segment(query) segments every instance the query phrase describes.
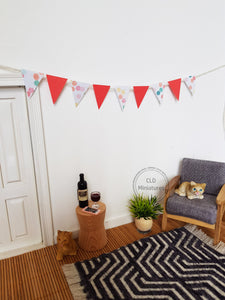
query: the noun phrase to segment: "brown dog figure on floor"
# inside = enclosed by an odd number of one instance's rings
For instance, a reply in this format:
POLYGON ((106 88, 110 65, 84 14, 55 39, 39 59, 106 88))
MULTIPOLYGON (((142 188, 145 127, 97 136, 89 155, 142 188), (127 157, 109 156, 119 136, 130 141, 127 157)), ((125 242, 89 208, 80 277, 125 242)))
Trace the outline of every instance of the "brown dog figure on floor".
POLYGON ((72 232, 62 231, 58 230, 57 241, 57 260, 62 260, 64 255, 76 255, 77 253, 77 248, 78 248, 76 243, 72 238, 72 232))

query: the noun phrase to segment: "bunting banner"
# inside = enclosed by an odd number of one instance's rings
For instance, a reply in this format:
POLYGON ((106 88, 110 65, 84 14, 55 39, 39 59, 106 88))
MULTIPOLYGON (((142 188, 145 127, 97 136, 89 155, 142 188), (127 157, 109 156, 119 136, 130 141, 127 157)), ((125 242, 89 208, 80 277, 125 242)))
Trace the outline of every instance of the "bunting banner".
POLYGON ((97 103, 98 107, 99 110, 101 106, 110 88, 110 86, 106 85, 95 85, 94 83, 93 87, 97 103))
POLYGON ((194 76, 189 76, 185 78, 184 77, 184 81, 187 87, 193 96, 195 89, 195 85, 196 77, 194 76))
POLYGON ((137 105, 138 109, 139 108, 149 88, 149 86, 134 86, 133 89, 134 89, 134 93, 137 105))
POLYGON ((43 73, 35 72, 28 70, 22 69, 21 72, 24 79, 25 88, 28 99, 30 99, 33 95, 37 87, 40 83, 44 76, 44 74, 43 73))
POLYGON ((50 75, 46 75, 50 91, 53 103, 55 104, 59 96, 67 81, 67 79, 65 78, 58 77, 50 75))
MULTIPOLYGON (((166 86, 169 86, 170 89, 175 98, 178 102, 180 97, 181 82, 183 81, 190 92, 192 96, 195 92, 196 78, 218 70, 224 68, 225 68, 225 65, 222 65, 215 68, 194 76, 194 75, 187 76, 183 78, 180 78, 166 82, 161 82, 157 83, 147 86, 133 86, 133 90, 137 107, 139 108, 149 88, 152 89, 159 103, 162 104, 164 101, 164 91, 166 86)), ((37 89, 38 86, 44 77, 46 77, 49 87, 53 103, 55 104, 67 81, 67 78, 58 77, 50 75, 45 75, 42 73, 32 71, 24 69, 20 70, 6 66, 0 65, 0 69, 12 72, 21 72, 24 80, 24 84, 28 100, 30 99, 37 89)), ((72 89, 73 96, 75 101, 75 106, 77 107, 92 84, 97 102, 98 109, 100 109, 106 97, 111 86, 107 85, 99 85, 80 82, 70 80, 72 89)), ((132 86, 115 86, 114 89, 119 102, 120 107, 123 112, 126 105, 130 90, 132 90, 132 86)))
POLYGON ((160 104, 162 103, 164 95, 164 91, 165 85, 161 82, 156 84, 151 85, 152 89, 153 89, 154 93, 160 104))
POLYGON ((77 107, 83 98, 88 89, 89 89, 90 85, 91 84, 81 82, 73 81, 71 83, 72 87, 72 91, 75 102, 75 106, 77 107))
POLYGON ((181 78, 178 79, 170 81, 168 81, 169 86, 176 99, 179 101, 180 91, 181 82, 181 78))
POLYGON ((127 100, 130 89, 130 87, 126 86, 127 87, 123 86, 119 86, 115 88, 115 90, 120 106, 122 111, 124 110, 127 100))

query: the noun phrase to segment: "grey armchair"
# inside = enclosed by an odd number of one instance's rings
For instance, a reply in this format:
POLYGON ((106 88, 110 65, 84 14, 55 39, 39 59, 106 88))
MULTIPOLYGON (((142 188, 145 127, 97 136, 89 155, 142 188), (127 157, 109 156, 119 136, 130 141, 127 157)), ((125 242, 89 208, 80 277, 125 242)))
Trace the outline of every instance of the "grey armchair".
POLYGON ((220 239, 221 225, 225 207, 225 163, 210 161, 184 158, 182 162, 181 175, 173 178, 166 187, 166 193, 164 201, 164 209, 162 223, 162 230, 165 231, 167 224, 167 219, 169 218, 193 224, 204 227, 215 229, 214 244, 218 243, 220 239), (206 186, 203 199, 191 199, 174 194, 174 190, 184 181, 194 181, 200 183, 206 183, 206 186))

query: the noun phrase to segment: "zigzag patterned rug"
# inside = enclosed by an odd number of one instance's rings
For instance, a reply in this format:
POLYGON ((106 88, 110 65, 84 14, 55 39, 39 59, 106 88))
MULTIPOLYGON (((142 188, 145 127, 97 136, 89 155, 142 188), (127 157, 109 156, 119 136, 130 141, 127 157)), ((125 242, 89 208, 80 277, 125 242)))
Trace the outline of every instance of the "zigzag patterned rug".
POLYGON ((181 300, 194 299, 210 299, 217 300, 225 299, 225 244, 221 243, 215 248, 212 244, 212 240, 201 231, 192 225, 190 225, 170 231, 145 238, 93 259, 62 266, 74 299, 113 299, 117 300, 122 299, 177 299, 181 300))

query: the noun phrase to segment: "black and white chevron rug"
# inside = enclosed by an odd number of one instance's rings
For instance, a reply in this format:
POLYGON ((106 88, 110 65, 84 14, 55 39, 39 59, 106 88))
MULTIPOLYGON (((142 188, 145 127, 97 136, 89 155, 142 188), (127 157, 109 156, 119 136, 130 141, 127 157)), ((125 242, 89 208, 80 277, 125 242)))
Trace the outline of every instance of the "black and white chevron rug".
POLYGON ((225 244, 221 243, 215 248, 212 244, 212 240, 195 226, 191 225, 190 225, 170 231, 145 238, 111 252, 92 259, 63 266, 64 272, 73 295, 74 299, 113 299, 117 300, 122 299, 180 299, 178 300, 197 299, 225 299, 225 244))

